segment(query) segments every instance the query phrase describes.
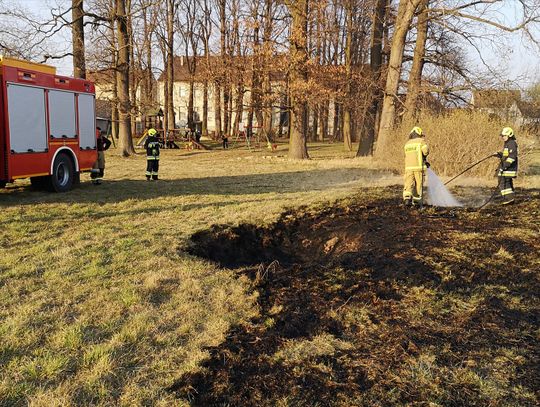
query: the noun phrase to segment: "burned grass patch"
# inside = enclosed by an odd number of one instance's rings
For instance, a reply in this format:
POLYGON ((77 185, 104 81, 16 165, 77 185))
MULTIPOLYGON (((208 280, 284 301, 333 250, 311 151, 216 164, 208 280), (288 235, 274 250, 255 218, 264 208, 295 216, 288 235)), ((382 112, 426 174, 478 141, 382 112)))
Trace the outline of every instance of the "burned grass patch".
POLYGON ((470 209, 444 210, 429 208, 422 212, 401 209, 391 197, 395 190, 377 190, 368 195, 317 211, 289 211, 271 226, 242 225, 235 227, 217 226, 192 236, 191 253, 211 260, 250 276, 259 296, 260 313, 258 317, 232 330, 223 344, 209 350, 211 356, 198 370, 182 376, 167 390, 195 405, 357 405, 361 406, 406 405, 419 402, 437 405, 505 405, 534 406, 539 402, 540 378, 539 252, 538 227, 540 191, 530 191, 530 198, 509 209, 493 206, 480 211, 470 209))

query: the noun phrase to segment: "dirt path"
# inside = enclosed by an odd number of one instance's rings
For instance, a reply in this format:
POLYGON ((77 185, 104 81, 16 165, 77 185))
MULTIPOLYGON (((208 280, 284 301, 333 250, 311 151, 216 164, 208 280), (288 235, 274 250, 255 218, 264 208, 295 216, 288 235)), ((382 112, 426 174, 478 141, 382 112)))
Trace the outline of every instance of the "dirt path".
POLYGON ((249 275, 260 294, 260 317, 233 330, 224 344, 211 350, 211 357, 199 371, 180 378, 169 390, 197 405, 355 405, 364 406, 407 405, 505 405, 534 406, 540 401, 540 302, 538 296, 540 285, 540 191, 532 190, 526 199, 510 208, 511 215, 501 206, 489 206, 480 212, 473 209, 428 209, 422 212, 400 208, 395 201, 397 188, 373 190, 346 203, 314 213, 285 213, 279 221, 267 228, 244 224, 233 228, 221 226, 193 235, 191 253, 214 261, 249 275))

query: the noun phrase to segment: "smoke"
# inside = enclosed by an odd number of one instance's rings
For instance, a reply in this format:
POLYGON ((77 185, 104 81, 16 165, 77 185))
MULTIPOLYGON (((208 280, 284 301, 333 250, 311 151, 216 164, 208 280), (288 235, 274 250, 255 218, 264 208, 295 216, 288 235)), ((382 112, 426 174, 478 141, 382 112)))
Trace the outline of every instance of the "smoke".
POLYGON ((426 203, 429 205, 441 207, 460 207, 464 205, 456 200, 452 194, 448 190, 443 183, 439 178, 431 169, 427 169, 427 186, 426 203))

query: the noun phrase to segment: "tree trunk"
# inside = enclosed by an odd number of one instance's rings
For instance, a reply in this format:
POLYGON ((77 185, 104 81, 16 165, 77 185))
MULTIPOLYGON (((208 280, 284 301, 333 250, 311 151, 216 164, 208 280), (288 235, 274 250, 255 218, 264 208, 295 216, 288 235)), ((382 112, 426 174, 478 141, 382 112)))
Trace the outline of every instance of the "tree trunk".
POLYGON ((118 47, 118 58, 116 74, 116 80, 118 88, 119 127, 119 143, 122 155, 126 157, 134 153, 130 115, 131 108, 129 90, 129 79, 130 75, 129 70, 130 61, 129 46, 129 39, 127 23, 126 3, 125 0, 115 0, 116 4, 117 43, 118 47))
MULTIPOLYGON (((285 90, 280 97, 280 108, 278 128, 278 138, 282 138, 284 131, 285 119, 289 120, 288 119, 289 112, 288 103, 288 81, 286 79, 285 90)), ((289 127, 288 124, 287 122, 287 127, 289 127)))
POLYGON ((317 104, 314 108, 313 111, 312 125, 311 132, 311 139, 315 141, 316 140, 318 139, 318 135, 319 129, 318 127, 319 123, 320 109, 320 105, 317 104))
POLYGON ((302 94, 305 90, 307 79, 306 64, 308 60, 307 49, 307 30, 308 20, 309 0, 285 0, 292 16, 292 23, 290 41, 291 64, 290 71, 291 88, 290 97, 290 114, 289 123, 290 133, 289 150, 288 157, 295 159, 308 159, 307 142, 306 132, 307 128, 306 122, 307 118, 307 104, 302 94))
POLYGON ((263 19, 263 34, 262 57, 262 67, 261 67, 263 79, 262 88, 262 100, 261 100, 263 111, 263 124, 262 133, 267 141, 271 141, 273 134, 273 101, 271 85, 270 70, 270 58, 272 54, 273 9, 274 5, 274 0, 265 0, 265 5, 263 19))
POLYGON ((265 72, 264 76, 263 85, 263 102, 262 100, 263 107, 263 124, 262 133, 266 140, 269 141, 272 139, 272 129, 273 125, 272 108, 272 99, 270 77, 269 73, 265 72))
POLYGON ((73 74, 75 78, 79 78, 86 79, 85 52, 84 23, 83 19, 84 15, 83 4, 83 0, 72 0, 72 36, 73 58, 73 74))
POLYGON ((341 119, 340 121, 341 109, 340 104, 334 101, 334 107, 333 126, 333 130, 332 141, 336 141, 341 139, 341 130, 340 125, 341 119))
POLYGON ((114 20, 115 22, 116 8, 114 2, 115 0, 109 0, 110 17, 112 22, 109 28, 109 32, 110 38, 112 59, 111 64, 111 71, 115 73, 115 75, 112 79, 111 113, 111 134, 113 138, 118 139, 119 137, 119 124, 118 101, 118 88, 116 76, 118 61, 118 52, 116 44, 117 44, 114 20))
POLYGON ((167 122, 168 124, 166 129, 164 129, 167 134, 167 139, 169 138, 168 131, 175 129, 175 118, 173 94, 174 82, 174 24, 175 4, 175 0, 167 0, 167 63, 166 70, 168 79, 167 83, 167 88, 168 102, 166 106, 166 113, 168 118, 167 122))
POLYGON ((153 90, 152 73, 151 69, 152 65, 152 31, 148 19, 148 12, 147 8, 143 8, 142 12, 143 20, 143 27, 145 39, 143 46, 143 53, 145 60, 145 67, 142 72, 143 78, 142 77, 141 102, 141 119, 143 126, 143 131, 145 130, 148 112, 154 101, 153 98, 153 90))
POLYGON ((397 93, 398 89, 406 37, 416 10, 421 0, 400 0, 390 52, 389 64, 386 83, 380 122, 378 142, 377 142, 376 155, 380 155, 391 143, 390 134, 395 124, 397 93))
POLYGON ((244 100, 244 85, 242 81, 237 84, 237 91, 235 105, 235 118, 233 128, 233 135, 238 134, 239 130, 240 124, 243 120, 244 100))
MULTIPOLYGON (((220 44, 222 67, 223 68, 220 76, 221 80, 221 86, 223 89, 223 123, 221 123, 221 115, 220 118, 220 127, 222 124, 224 134, 229 136, 229 113, 228 109, 230 93, 229 92, 229 82, 227 76, 229 65, 227 49, 227 28, 226 7, 227 3, 226 0, 219 0, 220 32, 220 44)), ((221 101, 221 94, 218 100, 221 101)), ((221 105, 219 110, 221 113, 221 105)))
POLYGON ((224 90, 223 102, 224 104, 224 124, 223 122, 224 129, 224 133, 230 136, 231 134, 231 129, 232 109, 232 105, 231 88, 229 83, 227 83, 224 90))
POLYGON ((345 100, 343 107, 343 138, 344 146, 347 151, 352 151, 352 136, 351 132, 352 128, 351 117, 351 109, 350 102, 352 98, 351 89, 352 91, 352 59, 353 13, 353 9, 351 0, 346 0, 346 33, 345 56, 346 85, 345 100))
POLYGON ((222 134, 221 108, 221 89, 220 85, 218 81, 214 82, 214 107, 215 115, 214 119, 215 125, 216 139, 218 140, 221 138, 222 134))
MULTIPOLYGON (((165 136, 168 125, 169 120, 167 107, 169 104, 169 95, 168 91, 169 87, 169 78, 166 70, 165 72, 163 86, 164 109, 163 116, 163 131, 165 136)), ((166 68, 168 64, 168 58, 166 49, 165 45, 163 56, 163 63, 166 68)))
POLYGON ((320 123, 319 124, 320 133, 319 134, 319 141, 324 141, 328 136, 328 131, 329 109, 329 101, 327 101, 322 104, 320 113, 319 118, 320 123))
POLYGON ((429 0, 421 0, 419 7, 419 14, 418 19, 416 45, 414 51, 413 62, 409 77, 406 101, 405 102, 405 120, 411 121, 417 118, 418 107, 417 104, 421 89, 421 82, 425 54, 428 30, 428 23, 429 17, 428 6, 429 0))
MULTIPOLYGON (((138 113, 139 107, 137 99, 137 89, 140 78, 140 63, 138 67, 135 58, 134 51, 132 18, 131 13, 129 13, 126 20, 127 24, 129 43, 130 67, 130 79, 129 83, 130 89, 130 94, 131 108, 130 112, 131 128, 134 133, 136 132, 136 120, 138 113)), ((127 10, 131 10, 131 0, 126 0, 126 6, 127 10)))
POLYGON ((381 70, 383 62, 383 57, 382 53, 383 47, 384 23, 388 0, 377 0, 375 11, 372 22, 372 31, 370 49, 370 65, 372 77, 372 87, 370 92, 370 104, 364 116, 363 121, 358 149, 357 156, 367 156, 372 154, 376 131, 376 118, 382 97, 382 93, 380 89, 380 84, 381 70))
POLYGON ((202 131, 202 135, 207 136, 208 134, 208 81, 204 79, 203 86, 203 98, 202 131))
POLYGON ((188 107, 188 126, 192 131, 195 130, 194 106, 194 79, 195 78, 191 77, 189 83, 188 107))

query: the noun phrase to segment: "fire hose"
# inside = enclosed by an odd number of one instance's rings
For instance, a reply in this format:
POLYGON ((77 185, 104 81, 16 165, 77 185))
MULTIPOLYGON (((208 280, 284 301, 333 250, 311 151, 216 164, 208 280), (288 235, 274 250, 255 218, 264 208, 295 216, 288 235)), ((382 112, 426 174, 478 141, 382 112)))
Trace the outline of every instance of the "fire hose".
MULTIPOLYGON (((482 159, 468 167, 457 175, 452 178, 443 185, 446 185, 457 178, 463 174, 481 163, 486 160, 494 156, 491 153, 490 155, 482 159)), ((488 200, 485 202, 478 208, 479 210, 486 206, 490 201, 494 198, 498 191, 498 188, 496 188, 488 200)))
POLYGON ((498 186, 493 192, 489 199, 485 202, 479 207, 478 206, 478 210, 480 210, 485 207, 488 203, 492 201, 492 199, 496 196, 499 191, 498 186))
POLYGON ((471 165, 457 175, 452 178, 448 181, 443 184, 446 185, 460 176, 486 160, 493 157, 493 155, 491 154, 486 157, 471 165))

